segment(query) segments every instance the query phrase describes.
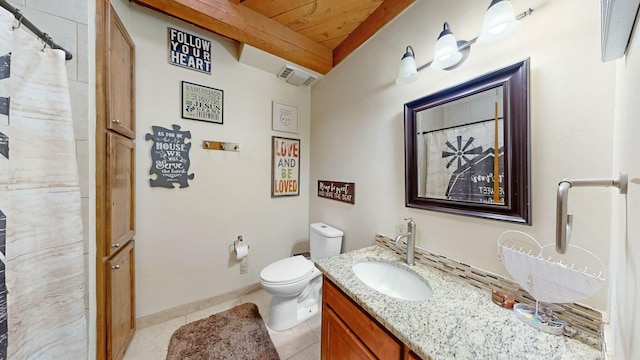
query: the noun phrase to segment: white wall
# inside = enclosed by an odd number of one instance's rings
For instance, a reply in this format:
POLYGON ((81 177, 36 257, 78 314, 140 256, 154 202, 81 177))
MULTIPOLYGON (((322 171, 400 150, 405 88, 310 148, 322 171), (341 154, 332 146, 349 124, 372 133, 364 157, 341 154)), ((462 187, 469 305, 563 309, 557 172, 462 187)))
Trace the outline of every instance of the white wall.
MULTIPOLYGON (((371 245, 376 231, 393 237, 396 225, 411 215, 417 223, 419 246, 499 274, 507 274, 497 257, 496 239, 504 230, 513 229, 527 232, 545 244, 555 241, 555 204, 557 184, 563 178, 599 178, 611 176, 615 64, 600 62, 599 3, 573 0, 511 1, 518 13, 532 6, 535 10, 532 16, 525 18, 519 31, 501 43, 484 47, 475 44, 466 63, 452 72, 439 72, 429 68, 420 72, 419 81, 399 87, 394 82, 401 57, 407 45, 413 45, 419 65, 431 60, 435 42, 444 21, 448 21, 457 38, 467 40, 479 34, 483 14, 489 2, 479 1, 435 2, 419 0, 334 69, 314 87, 312 94, 312 124, 310 221, 323 221, 345 230, 345 251, 371 245), (533 227, 407 208, 404 203, 403 104, 522 60, 531 57, 530 97, 531 119, 531 194, 533 227), (314 185, 318 179, 356 182, 356 205, 345 204, 316 197, 314 185)), ((590 249, 607 262, 609 253, 611 198, 616 192, 609 189, 571 189, 569 211, 575 215, 572 243, 590 249)), ((600 309, 606 309, 606 289, 584 302, 600 309)), ((580 263, 570 251, 565 261, 580 263)))
POLYGON ((617 61, 616 84, 615 131, 614 140, 614 172, 627 172, 631 180, 626 198, 620 197, 615 198, 612 214, 613 231, 611 256, 612 282, 610 293, 610 317, 612 333, 614 341, 609 347, 616 359, 640 359, 640 311, 638 307, 640 300, 640 223, 636 220, 640 218, 640 165, 638 158, 640 147, 637 137, 640 132, 640 104, 637 99, 640 76, 640 37, 636 28, 625 58, 617 61))
POLYGON ((290 255, 295 243, 308 241, 308 199, 310 90, 289 85, 272 74, 238 63, 238 45, 234 42, 146 8, 121 2, 115 4, 136 46, 136 259, 136 308, 138 317, 234 291, 259 282, 259 271, 267 264, 290 255), (187 188, 179 189, 153 188, 149 186, 152 142, 144 140, 152 125, 170 128, 172 124, 180 125, 183 131, 191 131, 190 171, 196 175, 187 188), (301 139, 301 196, 274 199, 270 197, 271 159, 271 140, 274 135, 301 139), (213 73, 208 75, 168 64, 167 26, 184 30, 212 40, 213 73), (181 84, 182 80, 224 90, 224 125, 181 119, 181 84), (272 100, 298 106, 300 134, 280 133, 271 130, 272 100), (250 246, 249 269, 247 274, 241 275, 239 263, 229 254, 230 246, 239 234, 250 246), (240 144, 240 152, 203 150, 202 140, 226 141, 240 144))

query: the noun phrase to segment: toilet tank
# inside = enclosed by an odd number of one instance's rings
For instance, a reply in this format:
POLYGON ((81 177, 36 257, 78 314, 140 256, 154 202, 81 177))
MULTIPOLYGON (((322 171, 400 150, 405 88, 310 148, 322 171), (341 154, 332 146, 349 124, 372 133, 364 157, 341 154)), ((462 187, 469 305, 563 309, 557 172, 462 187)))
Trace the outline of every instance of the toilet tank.
POLYGON ((343 232, 335 228, 323 223, 314 223, 310 225, 310 253, 312 261, 319 260, 340 254, 342 242, 343 232))

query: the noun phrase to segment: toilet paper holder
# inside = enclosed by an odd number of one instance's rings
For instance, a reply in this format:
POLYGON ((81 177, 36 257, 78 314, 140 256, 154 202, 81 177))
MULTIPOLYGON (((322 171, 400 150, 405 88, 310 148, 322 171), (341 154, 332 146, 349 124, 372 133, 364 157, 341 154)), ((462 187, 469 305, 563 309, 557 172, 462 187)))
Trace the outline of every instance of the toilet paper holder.
MULTIPOLYGON (((243 245, 243 239, 242 235, 238 235, 237 240, 234 241, 233 245, 234 251, 234 253, 237 253, 237 247, 243 245)), ((249 247, 251 246, 247 245, 247 249, 251 248, 249 247)))

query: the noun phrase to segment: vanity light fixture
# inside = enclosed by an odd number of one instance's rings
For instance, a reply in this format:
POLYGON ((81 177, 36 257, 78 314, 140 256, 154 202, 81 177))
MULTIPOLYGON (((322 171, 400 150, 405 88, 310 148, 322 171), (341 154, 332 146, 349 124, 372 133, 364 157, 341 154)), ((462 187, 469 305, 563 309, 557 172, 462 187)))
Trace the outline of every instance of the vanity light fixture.
POLYGON ((418 72, 429 66, 438 70, 452 70, 458 67, 465 61, 469 54, 471 45, 477 42, 484 44, 490 44, 496 42, 505 38, 515 31, 519 26, 518 20, 532 14, 534 10, 530 8, 517 16, 513 17, 513 8, 510 0, 492 0, 486 14, 483 22, 482 33, 478 36, 468 41, 456 41, 447 22, 444 23, 443 30, 437 40, 434 52, 434 60, 428 62, 416 68, 415 57, 415 53, 411 46, 407 46, 406 51, 401 61, 400 68, 396 84, 405 84, 410 83, 416 80, 418 76, 418 72), (457 44, 457 48, 453 44, 457 44))
POLYGON ((411 46, 407 46, 406 51, 402 58, 400 66, 398 77, 396 81, 397 84, 404 84, 412 82, 416 80, 418 76, 413 49, 411 46))
MULTIPOLYGON (((440 34, 437 40, 434 51, 434 59, 431 65, 432 68, 439 70, 447 69, 448 70, 452 69, 458 66, 462 63, 464 57, 462 52, 457 48, 466 42, 462 41, 459 45, 451 31, 449 25, 446 21, 443 26, 443 30, 440 34)), ((462 50, 467 54, 468 54, 470 47, 466 47, 462 50)))
POLYGON ((492 1, 484 17, 481 34, 477 40, 479 44, 490 44, 501 40, 507 37, 513 33, 518 29, 519 25, 514 14, 513 6, 509 0, 492 0, 492 1))

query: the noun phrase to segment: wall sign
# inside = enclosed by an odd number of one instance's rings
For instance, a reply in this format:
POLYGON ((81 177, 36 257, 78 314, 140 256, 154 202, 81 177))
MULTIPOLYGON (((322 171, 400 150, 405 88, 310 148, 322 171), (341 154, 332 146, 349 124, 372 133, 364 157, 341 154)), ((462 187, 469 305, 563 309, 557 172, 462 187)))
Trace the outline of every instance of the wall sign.
POLYGON ((204 73, 211 74, 211 41, 207 39, 176 29, 168 27, 169 49, 169 61, 171 64, 187 68, 204 73))
POLYGON ((272 186, 271 197, 291 196, 295 196, 299 195, 300 152, 300 139, 283 138, 272 136, 272 186))
POLYGON ((150 178, 150 187, 162 187, 174 189, 174 184, 179 184, 179 188, 185 188, 189 186, 188 181, 194 179, 194 173, 188 174, 190 164, 189 153, 191 147, 191 143, 185 143, 186 139, 190 139, 191 135, 190 131, 180 131, 180 126, 174 124, 172 130, 158 126, 152 126, 153 134, 147 133, 145 139, 154 141, 151 151, 152 163, 150 171, 150 175, 156 175, 156 179, 150 178))
POLYGON ((352 204, 356 203, 355 202, 355 183, 345 182, 337 182, 333 181, 319 180, 318 183, 318 196, 324 198, 331 199, 352 204))
POLYGON ((197 120, 223 124, 223 90, 217 89, 182 81, 182 118, 187 119, 197 120))
POLYGON ((294 133, 298 133, 298 111, 297 107, 283 104, 274 101, 273 104, 272 125, 272 129, 276 131, 280 131, 294 133))

